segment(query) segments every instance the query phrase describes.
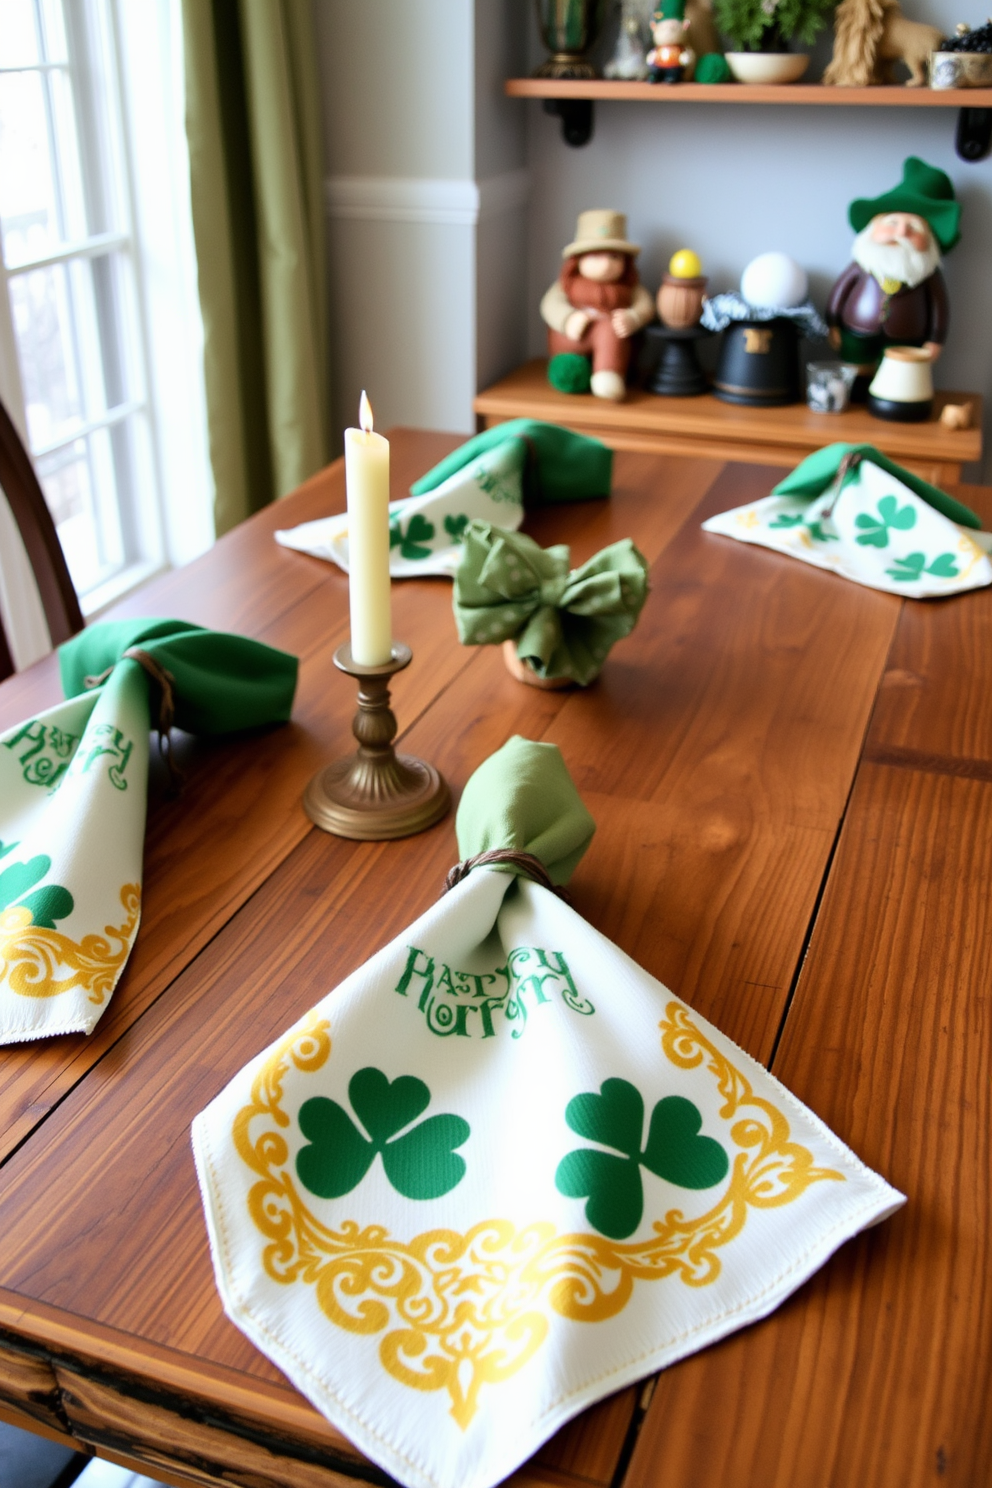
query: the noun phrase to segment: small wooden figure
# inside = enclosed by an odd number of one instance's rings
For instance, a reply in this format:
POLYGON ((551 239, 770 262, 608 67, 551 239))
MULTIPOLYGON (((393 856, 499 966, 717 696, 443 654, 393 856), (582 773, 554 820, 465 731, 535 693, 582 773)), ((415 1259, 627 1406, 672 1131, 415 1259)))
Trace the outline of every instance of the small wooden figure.
POLYGON ((690 23, 685 16, 685 0, 663 0, 654 13, 651 29, 654 46, 647 54, 649 82, 671 84, 680 82, 695 62, 695 55, 686 38, 690 23))
POLYGON ((672 256, 657 297, 657 306, 660 319, 665 326, 674 329, 686 329, 699 323, 708 278, 702 274, 702 266, 698 257, 692 250, 682 249, 672 256))

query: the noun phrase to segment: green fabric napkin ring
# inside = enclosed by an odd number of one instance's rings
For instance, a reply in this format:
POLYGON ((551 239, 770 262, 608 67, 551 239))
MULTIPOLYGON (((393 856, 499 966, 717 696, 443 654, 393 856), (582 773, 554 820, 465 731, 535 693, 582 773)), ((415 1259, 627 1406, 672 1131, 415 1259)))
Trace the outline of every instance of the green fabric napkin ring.
POLYGON ((453 605, 460 642, 467 645, 496 644, 515 638, 518 658, 543 680, 564 678, 586 686, 597 676, 613 643, 631 633, 648 593, 647 561, 629 538, 613 543, 575 570, 569 571, 569 548, 560 544, 544 550, 528 537, 475 520, 466 528, 462 561, 454 577, 453 605))

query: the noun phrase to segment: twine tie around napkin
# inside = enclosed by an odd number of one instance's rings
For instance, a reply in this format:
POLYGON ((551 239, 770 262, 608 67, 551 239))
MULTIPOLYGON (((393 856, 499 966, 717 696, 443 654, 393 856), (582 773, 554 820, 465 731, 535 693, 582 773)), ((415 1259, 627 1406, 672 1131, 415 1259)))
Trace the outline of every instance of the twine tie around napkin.
MULTIPOLYGON (((160 752, 167 765, 172 792, 179 795, 186 779, 173 758, 171 730, 175 719, 174 677, 146 651, 134 645, 122 653, 122 660, 129 659, 138 662, 146 673, 152 686, 157 689, 158 707, 154 707, 154 693, 149 697, 150 715, 157 734, 160 752)), ((84 679, 85 689, 90 690, 104 684, 115 668, 113 663, 97 676, 88 675, 84 679)))
POLYGON ((769 1074, 530 875, 536 857, 555 887, 568 881, 595 830, 556 745, 514 738, 477 768, 465 786, 456 821, 462 880, 236 1075, 194 1122, 192 1138, 216 1281, 227 1315, 356 1446, 407 1488, 493 1488, 580 1409, 773 1311, 847 1239, 905 1202, 769 1074))
POLYGON ((453 866, 446 876, 441 893, 446 894, 460 883, 476 868, 502 865, 514 868, 532 881, 540 884, 567 902, 570 896, 565 888, 554 884, 543 862, 534 854, 504 848, 485 851, 466 858, 453 866))
POLYGON ((92 625, 59 650, 64 702, 0 735, 0 1044, 74 1032, 92 1032, 125 969, 139 927, 150 727, 156 727, 174 780, 170 728, 213 736, 288 719, 296 683, 297 659, 248 638, 217 633, 177 620, 132 620, 92 625))

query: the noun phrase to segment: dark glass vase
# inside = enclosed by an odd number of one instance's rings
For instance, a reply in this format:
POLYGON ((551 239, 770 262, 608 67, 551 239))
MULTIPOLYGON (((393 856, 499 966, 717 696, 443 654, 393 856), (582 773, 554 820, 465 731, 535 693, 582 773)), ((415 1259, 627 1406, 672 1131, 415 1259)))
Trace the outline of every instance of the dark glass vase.
POLYGON ((539 26, 543 42, 552 55, 534 74, 539 77, 588 79, 595 76, 595 69, 583 57, 597 42, 602 25, 605 0, 536 0, 539 26))

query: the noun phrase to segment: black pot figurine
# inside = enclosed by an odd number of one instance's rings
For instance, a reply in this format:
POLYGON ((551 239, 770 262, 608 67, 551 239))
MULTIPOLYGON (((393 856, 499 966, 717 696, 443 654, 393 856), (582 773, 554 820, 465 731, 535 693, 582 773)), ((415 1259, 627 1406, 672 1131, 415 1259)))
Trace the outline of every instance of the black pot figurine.
POLYGON ((720 295, 705 303, 702 324, 711 330, 723 330, 724 334, 713 384, 714 395, 723 401, 750 406, 781 406, 801 400, 800 337, 826 335, 826 328, 808 297, 808 278, 802 267, 782 252, 768 252, 751 261, 742 275, 740 292, 720 295))

